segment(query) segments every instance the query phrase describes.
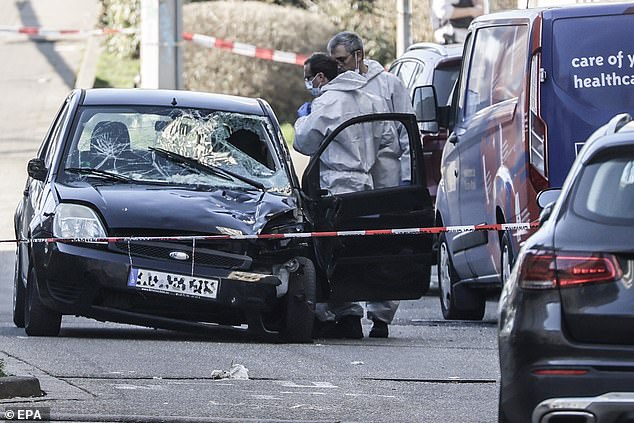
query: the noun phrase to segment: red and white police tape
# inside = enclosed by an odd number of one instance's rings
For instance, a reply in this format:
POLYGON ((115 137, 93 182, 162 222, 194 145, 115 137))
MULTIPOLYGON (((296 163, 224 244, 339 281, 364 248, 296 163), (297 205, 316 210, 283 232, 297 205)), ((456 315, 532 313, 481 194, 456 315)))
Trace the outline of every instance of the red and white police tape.
MULTIPOLYGON (((302 66, 308 56, 285 51, 263 48, 253 45, 217 38, 212 36, 187 32, 183 32, 182 36, 183 40, 192 42, 203 47, 221 49, 240 55, 302 66)), ((0 33, 11 33, 22 34, 30 36, 55 37, 70 35, 95 35, 132 34, 139 31, 134 28, 115 29, 109 28, 89 30, 80 30, 64 29, 58 30, 46 29, 39 27, 30 27, 0 26, 0 33)))
POLYGON ((536 221, 528 223, 491 224, 437 227, 366 230, 331 231, 317 232, 285 233, 242 235, 219 235, 197 236, 174 236, 152 237, 114 237, 92 238, 52 238, 12 239, 0 240, 0 243, 53 243, 57 242, 66 243, 105 243, 143 241, 190 241, 213 240, 233 240, 268 239, 315 238, 332 237, 355 236, 400 235, 435 234, 446 232, 490 231, 525 230, 538 227, 540 223, 536 221))
POLYGON ((118 33, 125 34, 132 34, 138 32, 138 30, 133 28, 115 29, 104 28, 104 29, 81 30, 73 29, 47 29, 40 27, 24 27, 0 25, 0 33, 9 33, 22 34, 31 36, 54 37, 70 35, 80 35, 84 36, 89 35, 109 35, 118 33))
POLYGON ((299 65, 303 65, 308 56, 277 50, 262 48, 252 45, 220 39, 210 36, 199 34, 184 32, 182 35, 184 40, 191 41, 199 45, 209 48, 217 48, 229 51, 241 55, 292 64, 299 65))

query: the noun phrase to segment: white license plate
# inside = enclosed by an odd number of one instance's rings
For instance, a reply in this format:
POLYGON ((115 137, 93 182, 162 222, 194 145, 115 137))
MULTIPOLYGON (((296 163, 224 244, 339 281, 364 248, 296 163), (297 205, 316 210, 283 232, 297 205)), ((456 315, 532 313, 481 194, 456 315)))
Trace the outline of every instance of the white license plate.
POLYGON ((211 298, 216 299, 220 281, 219 279, 208 279, 190 276, 167 273, 144 269, 135 268, 131 268, 127 286, 147 291, 165 293, 178 296, 211 298))

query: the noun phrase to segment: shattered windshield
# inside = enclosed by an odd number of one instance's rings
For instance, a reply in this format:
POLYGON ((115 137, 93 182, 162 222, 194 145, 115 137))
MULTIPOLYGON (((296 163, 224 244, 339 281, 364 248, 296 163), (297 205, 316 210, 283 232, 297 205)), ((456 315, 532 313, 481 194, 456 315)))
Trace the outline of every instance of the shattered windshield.
POLYGON ((63 166, 65 177, 69 180, 80 180, 115 183, 121 182, 130 183, 185 186, 197 189, 259 189, 284 193, 290 192, 290 183, 279 161, 272 143, 270 123, 266 117, 231 112, 154 107, 86 107, 81 110, 77 126, 63 166))

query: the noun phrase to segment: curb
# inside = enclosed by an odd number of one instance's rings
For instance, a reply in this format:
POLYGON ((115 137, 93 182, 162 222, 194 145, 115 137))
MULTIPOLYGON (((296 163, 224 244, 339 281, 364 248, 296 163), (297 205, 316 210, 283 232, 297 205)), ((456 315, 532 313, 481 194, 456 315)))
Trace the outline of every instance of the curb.
POLYGON ((93 88, 96 75, 96 71, 100 57, 102 48, 101 45, 101 40, 96 36, 90 36, 86 43, 82 61, 76 76, 75 88, 82 88, 86 89, 93 88))
POLYGON ((36 377, 30 376, 9 376, 5 377, 0 377, 0 399, 5 399, 17 397, 38 397, 43 396, 43 392, 41 390, 39 381, 36 377))

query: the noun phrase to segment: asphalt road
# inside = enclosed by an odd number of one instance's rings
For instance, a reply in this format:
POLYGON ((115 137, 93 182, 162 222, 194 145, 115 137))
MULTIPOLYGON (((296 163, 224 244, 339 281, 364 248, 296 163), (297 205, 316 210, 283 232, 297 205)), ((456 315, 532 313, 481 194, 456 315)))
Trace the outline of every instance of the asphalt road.
MULTIPOLYGON (((37 376, 46 395, 40 398, 0 400, 0 412, 10 407, 49 407, 53 421, 129 422, 134 421, 234 421, 495 422, 499 371, 497 363, 495 302, 489 302, 484 322, 449 322, 442 320, 436 294, 402 303, 388 339, 365 339, 354 341, 324 341, 302 345, 267 344, 238 334, 218 333, 204 336, 97 322, 65 315, 60 338, 31 338, 11 323, 14 244, 0 243, 0 356, 10 374, 37 376), (232 364, 241 364, 248 368, 249 380, 211 379, 213 370, 229 370, 232 364)), ((13 238, 12 215, 24 187, 26 162, 33 157, 55 112, 74 83, 74 76, 85 58, 87 41, 81 38, 52 41, 29 39, 25 36, 0 34, 0 88, 2 93, 0 129, 0 239, 13 238)), ((87 22, 94 22, 97 0, 57 0, 53 2, 0 2, 0 25, 44 26, 51 28, 87 28, 87 22)), ((371 323, 364 321, 366 335, 371 323)))

